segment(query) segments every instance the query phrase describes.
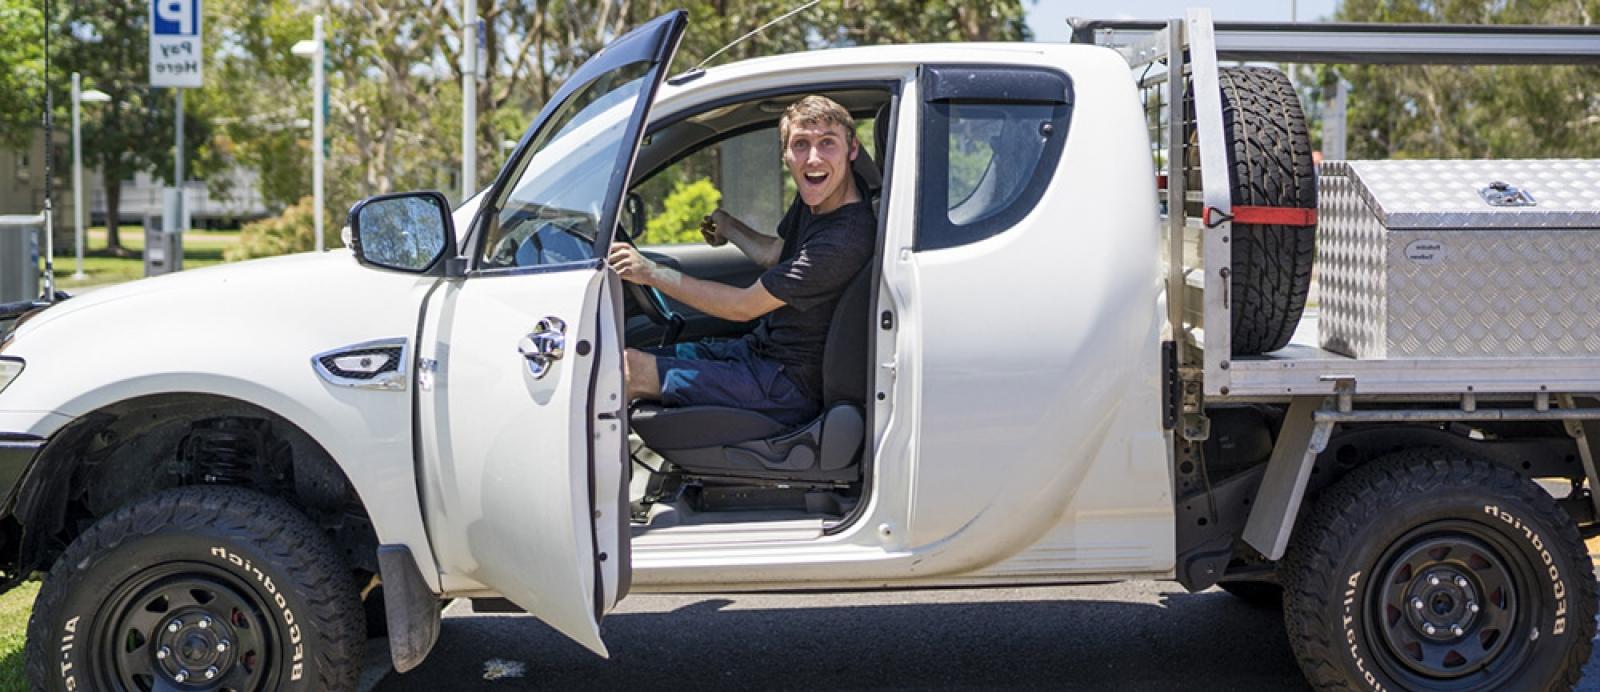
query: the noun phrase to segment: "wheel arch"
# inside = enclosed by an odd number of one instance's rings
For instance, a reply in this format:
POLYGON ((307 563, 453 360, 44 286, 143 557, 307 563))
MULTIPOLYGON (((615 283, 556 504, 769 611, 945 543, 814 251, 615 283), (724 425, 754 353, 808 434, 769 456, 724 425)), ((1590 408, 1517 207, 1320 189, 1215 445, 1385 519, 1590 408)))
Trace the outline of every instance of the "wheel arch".
POLYGON ((378 479, 351 472, 330 447, 297 420, 277 407, 214 392, 186 391, 139 394, 103 403, 56 430, 20 480, 5 519, 14 567, 5 571, 12 582, 47 567, 94 520, 128 502, 171 487, 206 484, 244 485, 284 498, 332 534, 353 569, 378 574, 377 551, 381 536, 390 542, 409 543, 423 575, 436 575, 427 545, 383 536, 368 499, 392 496, 377 486, 378 479), (253 454, 234 454, 224 469, 195 468, 199 457, 182 458, 197 432, 218 439, 246 437, 253 454))
MULTIPOLYGON (((1482 460, 1532 479, 1567 478, 1575 483, 1585 477, 1578 442, 1565 434, 1557 423, 1483 423, 1470 428, 1442 424, 1398 423, 1334 426, 1311 455, 1303 453, 1314 442, 1310 416, 1318 402, 1306 402, 1297 413, 1294 407, 1239 407, 1233 411, 1250 415, 1213 415, 1213 435, 1231 439, 1235 458, 1222 458, 1213 440, 1202 453, 1198 444, 1180 448, 1181 458, 1191 463, 1178 466, 1179 495, 1177 504, 1179 581, 1195 591, 1222 580, 1275 580, 1275 566, 1292 536, 1300 531, 1306 514, 1324 492, 1350 473, 1405 451, 1438 450, 1446 455, 1482 460), (1253 541, 1249 526, 1259 524, 1253 541), (1303 417, 1297 428, 1292 421, 1303 417)), ((1587 533, 1597 519, 1586 495, 1578 491, 1555 500, 1587 533)))

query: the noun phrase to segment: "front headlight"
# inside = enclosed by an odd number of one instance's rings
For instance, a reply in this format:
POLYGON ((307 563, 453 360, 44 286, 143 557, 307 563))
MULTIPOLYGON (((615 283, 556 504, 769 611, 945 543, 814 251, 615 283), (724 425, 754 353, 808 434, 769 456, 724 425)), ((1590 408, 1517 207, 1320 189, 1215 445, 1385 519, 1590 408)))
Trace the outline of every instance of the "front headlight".
POLYGON ((12 381, 23 371, 25 364, 22 359, 13 357, 0 357, 0 392, 3 392, 12 381))

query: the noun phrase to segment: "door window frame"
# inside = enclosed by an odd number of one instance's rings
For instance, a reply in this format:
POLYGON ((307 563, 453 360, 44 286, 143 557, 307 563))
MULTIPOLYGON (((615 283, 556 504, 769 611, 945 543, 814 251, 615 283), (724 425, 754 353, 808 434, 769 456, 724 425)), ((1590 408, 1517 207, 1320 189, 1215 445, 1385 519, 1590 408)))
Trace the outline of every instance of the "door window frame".
MULTIPOLYGON (((667 59, 675 53, 684 31, 668 24, 655 28, 660 31, 677 31, 678 38, 670 42, 630 41, 624 36, 582 65, 544 105, 499 172, 475 214, 468 236, 474 238, 472 250, 468 256, 467 278, 522 275, 580 269, 597 269, 603 264, 606 251, 615 233, 617 220, 638 149, 645 133, 645 120, 663 81, 662 72, 668 68, 667 59), (484 268, 480 266, 488 233, 480 232, 488 219, 498 216, 505 192, 520 176, 525 159, 533 154, 532 147, 544 129, 550 126, 554 114, 596 80, 613 71, 637 62, 647 62, 651 64, 643 77, 645 84, 629 119, 607 188, 596 230, 595 257, 583 260, 533 266, 484 268)), ((676 21, 686 23, 681 14, 676 21)))

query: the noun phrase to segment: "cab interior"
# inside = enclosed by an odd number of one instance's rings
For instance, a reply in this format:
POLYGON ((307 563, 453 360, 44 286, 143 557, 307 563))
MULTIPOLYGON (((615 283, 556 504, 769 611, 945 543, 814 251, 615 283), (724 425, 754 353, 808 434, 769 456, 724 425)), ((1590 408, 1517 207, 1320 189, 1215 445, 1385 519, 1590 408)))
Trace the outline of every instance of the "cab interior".
MULTIPOLYGON (((685 227, 685 209, 703 213, 720 206, 756 230, 771 234, 790 205, 800 203, 783 162, 777 122, 787 105, 808 94, 823 94, 844 106, 856 120, 860 154, 852 166, 863 193, 878 210, 878 248, 869 264, 851 281, 835 309, 823 353, 823 412, 811 422, 791 427, 749 410, 710 406, 662 407, 658 402, 638 401, 630 405, 630 496, 634 535, 707 525, 802 520, 813 527, 820 520, 825 531, 849 525, 871 479, 872 384, 873 320, 884 227, 883 186, 895 95, 892 84, 866 84, 824 88, 798 88, 731 99, 668 119, 650 128, 640 148, 621 224, 647 257, 696 277, 745 287, 764 271, 730 243, 714 248, 701 241, 697 216, 685 227), (713 203, 707 200, 710 188, 721 194, 713 203)), ((624 290, 626 344, 637 349, 705 339, 738 338, 754 329, 757 322, 737 323, 720 319, 663 296, 665 306, 652 306, 646 293, 629 286, 624 290)))

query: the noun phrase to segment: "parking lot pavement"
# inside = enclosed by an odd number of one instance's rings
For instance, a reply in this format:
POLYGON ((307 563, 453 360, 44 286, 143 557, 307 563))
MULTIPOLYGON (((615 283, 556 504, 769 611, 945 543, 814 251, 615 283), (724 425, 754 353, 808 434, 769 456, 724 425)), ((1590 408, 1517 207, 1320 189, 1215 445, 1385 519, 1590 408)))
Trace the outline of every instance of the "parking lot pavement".
POLYGON ((383 692, 448 689, 543 689, 586 690, 691 686, 698 689, 1009 689, 1160 690, 1183 689, 1292 690, 1306 687, 1289 650, 1278 611, 1249 606, 1218 590, 1188 595, 1176 584, 1144 582, 1090 586, 952 590, 857 594, 799 594, 633 595, 604 622, 611 661, 593 655, 530 617, 474 614, 463 600, 447 609, 439 644, 422 667, 404 675, 390 673, 372 688, 383 692), (485 672, 517 674, 486 681, 485 672))

